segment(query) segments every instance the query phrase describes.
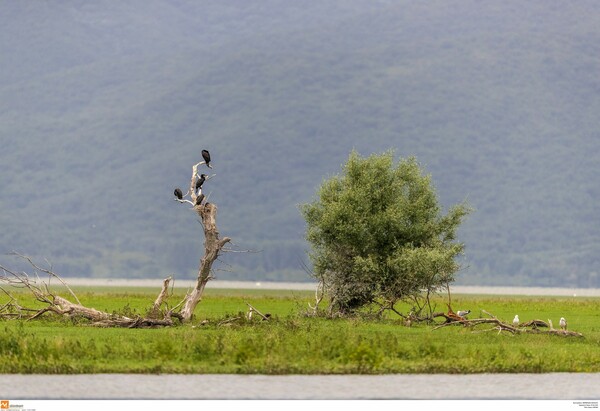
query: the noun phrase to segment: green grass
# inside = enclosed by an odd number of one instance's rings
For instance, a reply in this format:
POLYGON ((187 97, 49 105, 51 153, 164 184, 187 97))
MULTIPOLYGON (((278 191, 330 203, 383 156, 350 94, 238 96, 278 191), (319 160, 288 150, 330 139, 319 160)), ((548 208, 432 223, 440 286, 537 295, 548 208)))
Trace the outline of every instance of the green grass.
MULTIPOLYGON (((8 320, 0 321, 0 373, 259 373, 263 374, 430 373, 571 372, 600 372, 600 298, 503 297, 458 295, 453 297, 454 309, 472 309, 471 318, 476 318, 483 309, 509 321, 518 313, 522 321, 551 318, 556 326, 561 315, 569 320, 570 329, 584 334, 586 338, 569 338, 546 335, 508 335, 495 332, 477 332, 461 327, 452 326, 433 331, 431 326, 423 325, 405 327, 396 316, 381 320, 305 318, 302 314, 312 297, 312 292, 284 291, 208 290, 196 311, 197 318, 192 324, 164 329, 111 329, 90 327, 84 322, 48 315, 41 319, 28 322, 8 320), (245 301, 274 316, 272 321, 238 321, 226 326, 219 326, 218 321, 243 314, 247 308, 245 301), (199 321, 209 319, 208 325, 200 326, 199 321)), ((76 292, 84 305, 107 311, 143 315, 154 300, 158 290, 125 289, 97 290, 79 288, 76 292)), ((177 290, 170 302, 177 303, 184 293, 177 290)), ((14 294, 25 305, 26 294, 14 294)), ((440 309, 444 304, 441 298, 436 303, 440 309)))

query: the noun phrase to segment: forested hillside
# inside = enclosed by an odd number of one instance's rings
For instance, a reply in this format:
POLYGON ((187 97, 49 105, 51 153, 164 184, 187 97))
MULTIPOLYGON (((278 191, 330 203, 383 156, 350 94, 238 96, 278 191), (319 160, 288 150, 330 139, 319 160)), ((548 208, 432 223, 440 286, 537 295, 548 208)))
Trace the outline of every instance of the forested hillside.
POLYGON ((190 170, 204 148, 211 150, 215 175, 204 187, 217 207, 220 234, 232 237, 237 249, 254 251, 224 255, 218 279, 309 280, 300 261, 306 261, 305 225, 297 206, 312 199, 323 178, 337 173, 353 148, 363 155, 394 149, 398 157, 415 155, 432 177, 445 206, 466 200, 475 210, 458 233, 467 246, 459 283, 600 287, 600 215, 596 204, 600 199, 600 3, 592 1, 564 2, 537 0, 528 2, 432 1, 427 2, 356 0, 291 2, 281 0, 216 2, 153 0, 118 2, 105 0, 92 2, 0 2, 0 165, 0 252, 15 250, 51 260, 56 271, 66 276, 131 277, 194 277, 202 245, 201 228, 193 212, 172 200, 174 187, 188 188, 190 170))

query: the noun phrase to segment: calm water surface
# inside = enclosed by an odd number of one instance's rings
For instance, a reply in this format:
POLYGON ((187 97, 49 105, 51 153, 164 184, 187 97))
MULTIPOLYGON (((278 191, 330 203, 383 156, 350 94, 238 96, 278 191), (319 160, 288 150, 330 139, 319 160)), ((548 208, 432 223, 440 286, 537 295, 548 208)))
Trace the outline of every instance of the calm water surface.
POLYGON ((3 398, 24 399, 295 399, 299 400, 318 399, 468 399, 524 399, 547 400, 600 399, 600 373, 551 373, 547 374, 491 374, 457 375, 438 374, 430 375, 387 375, 365 376, 360 375, 336 376, 302 376, 298 375, 278 376, 252 375, 141 375, 119 374, 74 375, 0 375, 0 388, 3 398))
MULTIPOLYGON (((600 289, 560 288, 530 287, 503 287, 481 286, 452 286, 450 290, 454 293, 477 294, 520 295, 592 297, 600 297, 600 289)), ((245 289, 270 289, 293 290, 315 290, 316 283, 270 282, 240 281, 221 281, 215 280, 208 283, 206 288, 245 289)), ((161 279, 101 279, 79 278, 66 278, 65 281, 70 285, 109 286, 122 286, 155 287, 159 290, 162 285, 161 279)), ((190 280, 175 280, 175 287, 187 288, 194 286, 194 281, 190 280)))

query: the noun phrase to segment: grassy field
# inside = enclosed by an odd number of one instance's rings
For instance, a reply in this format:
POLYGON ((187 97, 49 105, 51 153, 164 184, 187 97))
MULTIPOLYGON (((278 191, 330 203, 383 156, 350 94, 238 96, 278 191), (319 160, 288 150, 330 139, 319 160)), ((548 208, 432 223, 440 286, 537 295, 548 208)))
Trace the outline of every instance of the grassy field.
MULTIPOLYGON (((381 320, 307 318, 303 314, 313 297, 313 292, 266 290, 208 290, 196 311, 197 318, 192 324, 164 329, 110 329, 90 327, 85 322, 49 316, 33 321, 0 320, 0 373, 259 373, 263 374, 430 373, 569 372, 600 372, 600 298, 472 296, 453 295, 453 308, 473 310, 470 318, 479 318, 482 308, 509 322, 518 313, 522 321, 551 318, 556 327, 561 316, 568 318, 569 329, 583 333, 586 338, 569 338, 547 335, 512 335, 473 330, 454 326, 434 330, 428 325, 404 326, 397 316, 381 320), (270 322, 238 320, 226 325, 217 325, 229 317, 243 316, 247 309, 246 302, 274 316, 270 322), (202 320, 209 320, 207 325, 199 325, 202 320)), ((80 288, 75 290, 84 305, 111 312, 142 315, 150 308, 158 289, 80 288)), ((23 305, 30 305, 25 294, 14 294, 23 305)), ((169 301, 176 303, 184 295, 176 293, 169 301)), ((444 300, 435 301, 440 311, 444 309, 444 300)))

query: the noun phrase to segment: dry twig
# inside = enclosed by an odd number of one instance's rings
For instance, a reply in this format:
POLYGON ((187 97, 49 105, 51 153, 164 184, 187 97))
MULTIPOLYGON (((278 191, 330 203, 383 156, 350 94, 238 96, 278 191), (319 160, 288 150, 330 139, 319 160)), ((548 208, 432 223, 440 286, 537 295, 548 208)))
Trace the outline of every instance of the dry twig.
POLYGON ((253 312, 255 312, 260 316, 261 316, 263 320, 268 321, 270 317, 270 315, 265 315, 263 314, 258 310, 250 304, 247 301, 246 303, 253 312))

